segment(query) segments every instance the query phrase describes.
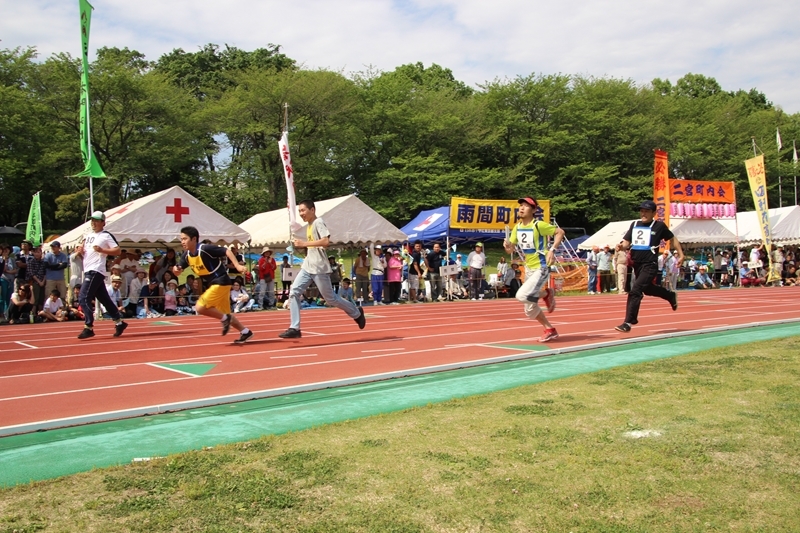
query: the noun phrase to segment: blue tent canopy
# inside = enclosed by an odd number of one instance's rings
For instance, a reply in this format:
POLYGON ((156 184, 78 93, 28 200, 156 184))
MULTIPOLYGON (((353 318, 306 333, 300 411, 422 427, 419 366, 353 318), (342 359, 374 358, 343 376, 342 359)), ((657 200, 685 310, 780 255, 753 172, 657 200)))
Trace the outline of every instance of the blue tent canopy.
POLYGON ((400 230, 407 235, 410 242, 417 240, 425 241, 442 241, 447 238, 448 234, 452 242, 503 240, 505 236, 503 230, 472 230, 450 229, 449 222, 450 206, 445 206, 420 212, 413 220, 400 230))

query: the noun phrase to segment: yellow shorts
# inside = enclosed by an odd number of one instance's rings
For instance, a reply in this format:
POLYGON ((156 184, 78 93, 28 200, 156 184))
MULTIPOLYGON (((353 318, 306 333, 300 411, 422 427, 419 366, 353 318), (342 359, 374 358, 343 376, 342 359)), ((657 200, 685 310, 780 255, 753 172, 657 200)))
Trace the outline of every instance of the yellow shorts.
POLYGON ((231 306, 230 295, 231 285, 212 285, 207 289, 205 290, 198 300, 197 304, 205 308, 214 308, 224 314, 229 314, 231 311, 231 306))

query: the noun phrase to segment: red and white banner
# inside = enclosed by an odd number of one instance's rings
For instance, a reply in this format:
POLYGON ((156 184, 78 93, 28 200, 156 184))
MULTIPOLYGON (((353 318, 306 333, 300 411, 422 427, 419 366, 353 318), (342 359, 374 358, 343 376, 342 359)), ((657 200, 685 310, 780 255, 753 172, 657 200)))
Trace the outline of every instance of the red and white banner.
POLYGON ((279 152, 282 160, 287 190, 287 206, 289 213, 289 218, 291 231, 295 232, 302 228, 302 224, 297 223, 297 212, 294 182, 294 176, 288 142, 288 132, 284 131, 279 142, 279 152))

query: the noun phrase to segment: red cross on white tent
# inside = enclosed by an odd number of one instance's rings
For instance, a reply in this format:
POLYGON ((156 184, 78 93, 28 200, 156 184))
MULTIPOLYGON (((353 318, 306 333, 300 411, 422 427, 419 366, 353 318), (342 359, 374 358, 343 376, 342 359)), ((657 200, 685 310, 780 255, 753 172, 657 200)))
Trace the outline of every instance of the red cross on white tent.
POLYGON ((183 215, 189 215, 190 211, 189 207, 183 206, 181 198, 173 198, 173 206, 166 206, 166 214, 172 214, 174 217, 174 222, 181 223, 183 215))

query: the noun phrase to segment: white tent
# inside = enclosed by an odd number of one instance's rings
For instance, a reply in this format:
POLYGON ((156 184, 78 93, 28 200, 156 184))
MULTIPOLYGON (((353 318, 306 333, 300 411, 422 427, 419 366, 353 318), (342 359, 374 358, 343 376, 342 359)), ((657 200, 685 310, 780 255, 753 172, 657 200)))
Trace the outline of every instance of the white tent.
POLYGON ((674 218, 670 220, 671 231, 676 235, 680 243, 691 244, 728 244, 736 242, 735 224, 732 218, 728 220, 706 219, 682 219, 674 218))
MULTIPOLYGON (((715 244, 736 243, 735 231, 731 231, 722 221, 709 219, 681 219, 673 218, 670 222, 671 230, 682 244, 715 244)), ((593 246, 601 247, 608 245, 612 248, 621 241, 633 221, 619 221, 610 223, 579 245, 580 250, 591 250, 593 246)))
POLYGON ((633 221, 634 220, 618 221, 609 223, 604 227, 584 241, 577 248, 581 250, 590 250, 595 246, 602 248, 608 244, 613 249, 622 239, 633 221))
MULTIPOLYGON (((788 206, 786 207, 769 209, 769 217, 773 241, 788 244, 800 244, 800 206, 788 206)), ((761 229, 758 220, 758 213, 754 211, 737 213, 737 218, 740 242, 744 244, 755 244, 762 241, 761 229)))
MULTIPOLYGON (((749 245, 759 243, 763 240, 756 210, 737 213, 736 219, 696 219, 672 218, 670 222, 671 229, 681 243, 692 244, 734 244, 738 241, 742 244, 749 245)), ((770 209, 769 214, 773 242, 780 242, 786 244, 800 244, 800 206, 790 206, 770 209)), ((621 241, 632 221, 610 222, 578 247, 583 250, 590 250, 594 245, 602 247, 607 244, 612 246, 621 241)))
MULTIPOLYGON (((323 201, 315 202, 317 217, 323 218, 331 234, 331 244, 348 244, 389 243, 405 241, 408 237, 401 231, 355 196, 355 194, 323 201)), ((258 214, 243 222, 240 226, 251 234, 251 246, 258 247, 266 245, 278 247, 284 247, 290 244, 288 209, 283 208, 277 210, 258 214)), ((306 224, 294 234, 302 238, 305 234, 306 224)), ((298 222, 302 222, 298 216, 298 222)))
MULTIPOLYGON (((208 239, 217 244, 246 243, 251 236, 244 230, 195 198, 177 185, 171 188, 105 211, 106 219, 105 229, 114 235, 119 243, 135 244, 179 242, 180 228, 187 226, 197 227, 202 240, 208 239)), ((73 246, 79 244, 85 235, 91 230, 89 221, 61 236, 59 240, 63 246, 73 246)))

